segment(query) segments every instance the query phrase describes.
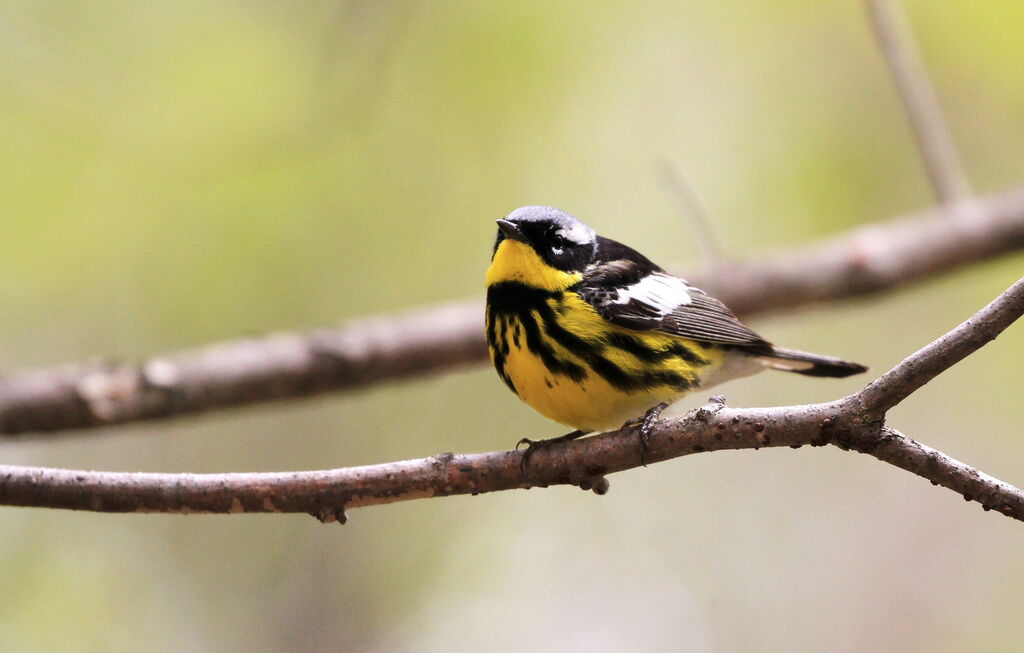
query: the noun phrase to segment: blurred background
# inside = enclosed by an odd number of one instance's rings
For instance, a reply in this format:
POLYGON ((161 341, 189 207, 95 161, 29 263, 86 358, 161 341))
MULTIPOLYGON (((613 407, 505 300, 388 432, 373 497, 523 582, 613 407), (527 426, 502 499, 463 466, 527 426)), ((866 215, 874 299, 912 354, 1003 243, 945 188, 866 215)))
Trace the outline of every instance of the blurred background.
MULTIPOLYGON (((902 112, 858 2, 557 3, 233 2, 119 3, 5 2, 0 11, 0 372, 105 356, 127 360, 241 335, 309 327, 481 294, 496 219, 525 203, 558 205, 661 262, 696 267, 699 249, 657 171, 665 159, 680 165, 714 213, 728 257, 750 259, 930 204, 931 197, 902 112)), ((1018 524, 871 458, 827 447, 696 455, 615 476, 604 498, 569 487, 432 500, 352 511, 347 526, 323 525, 308 516, 196 516, 108 515, 0 507, 0 651, 680 651, 1017 651, 1024 632, 1024 530, 1018 524)), ((510 447, 518 438, 563 432, 518 402, 486 367, 422 381, 176 421, 0 444, 3 463, 114 470, 215 472, 325 468, 510 447)), ((905 3, 972 182, 981 193, 1024 185, 1023 3, 915 0, 905 3)), ((973 313, 1020 276, 1024 257, 1017 254, 884 296, 757 319, 753 325, 774 341, 886 368, 973 313)), ((1023 327, 1019 325, 896 408, 892 423, 910 435, 1010 482, 1024 483, 1023 327)), ((858 388, 862 378, 833 381, 764 374, 723 388, 732 406, 826 401, 858 388)))

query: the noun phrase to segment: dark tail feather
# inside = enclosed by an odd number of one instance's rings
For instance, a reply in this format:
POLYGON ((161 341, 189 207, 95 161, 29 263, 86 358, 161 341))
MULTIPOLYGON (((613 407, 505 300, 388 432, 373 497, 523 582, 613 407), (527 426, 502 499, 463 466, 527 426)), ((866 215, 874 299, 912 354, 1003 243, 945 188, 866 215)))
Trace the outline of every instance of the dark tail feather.
POLYGON ((771 353, 760 356, 761 360, 771 368, 809 376, 841 378, 865 372, 869 369, 865 366, 836 358, 824 356, 778 347, 772 347, 771 353))

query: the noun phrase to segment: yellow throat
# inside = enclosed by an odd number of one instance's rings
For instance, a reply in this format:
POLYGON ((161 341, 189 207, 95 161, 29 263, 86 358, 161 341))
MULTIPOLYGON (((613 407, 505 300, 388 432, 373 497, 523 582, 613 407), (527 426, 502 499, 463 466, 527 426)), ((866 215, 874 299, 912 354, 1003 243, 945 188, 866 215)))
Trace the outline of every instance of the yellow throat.
POLYGON ((516 282, 532 288, 553 292, 561 291, 582 280, 582 272, 568 273, 546 264, 531 247, 516 240, 504 239, 499 244, 486 274, 486 285, 489 286, 504 282, 516 282))

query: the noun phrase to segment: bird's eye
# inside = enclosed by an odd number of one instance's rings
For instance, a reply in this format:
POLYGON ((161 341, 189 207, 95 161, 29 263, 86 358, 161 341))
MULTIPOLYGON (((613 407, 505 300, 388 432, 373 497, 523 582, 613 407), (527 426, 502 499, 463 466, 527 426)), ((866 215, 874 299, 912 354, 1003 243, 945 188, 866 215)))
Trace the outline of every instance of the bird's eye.
POLYGON ((567 242, 562 236, 556 235, 551 239, 551 248, 552 252, 558 254, 562 253, 567 242))

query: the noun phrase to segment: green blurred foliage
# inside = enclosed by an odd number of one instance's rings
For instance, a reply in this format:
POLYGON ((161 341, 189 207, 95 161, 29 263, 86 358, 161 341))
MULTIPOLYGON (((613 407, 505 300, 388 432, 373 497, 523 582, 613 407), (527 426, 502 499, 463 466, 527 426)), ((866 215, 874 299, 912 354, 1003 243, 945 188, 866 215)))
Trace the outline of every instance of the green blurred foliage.
MULTIPOLYGON (((697 249, 656 171, 660 160, 678 161, 714 211, 730 257, 753 258, 930 203, 917 155, 858 2, 545 3, 11 2, 0 5, 0 307, 0 370, 106 356, 130 358, 244 334, 303 327, 480 294, 495 219, 524 203, 554 203, 662 261, 695 262, 697 249)), ((1024 633, 1018 610, 1024 598, 1024 538, 1018 525, 871 459, 837 451, 800 449, 696 456, 616 476, 606 498, 566 488, 430 501, 356 511, 340 529, 302 516, 187 517, 115 516, 4 509, 0 541, 0 649, 5 651, 626 650, 931 651, 1016 650, 1024 633)), ((559 432, 508 394, 488 369, 358 393, 64 438, 0 444, 4 462, 116 470, 207 471, 320 468, 508 446, 521 436, 559 432)), ((1023 4, 913 0, 909 12, 975 187, 983 193, 1024 182, 1023 4)), ((776 341, 885 368, 972 313, 1021 274, 1022 257, 1016 255, 882 297, 759 320, 756 326, 776 341)), ((904 431, 1009 481, 1022 482, 1021 328, 1015 328, 907 401, 892 416, 904 431)), ((835 382, 765 375, 724 388, 733 405, 822 401, 857 388, 860 379, 835 382)))

